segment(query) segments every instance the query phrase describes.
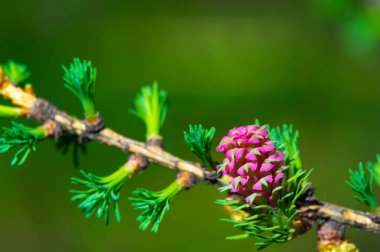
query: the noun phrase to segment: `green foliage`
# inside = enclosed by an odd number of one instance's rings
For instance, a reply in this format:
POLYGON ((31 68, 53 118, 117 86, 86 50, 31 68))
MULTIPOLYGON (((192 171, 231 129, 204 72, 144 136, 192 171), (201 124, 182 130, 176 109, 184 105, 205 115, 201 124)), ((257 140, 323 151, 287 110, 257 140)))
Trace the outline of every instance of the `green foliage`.
POLYGON ((1 65, 1 67, 11 83, 16 84, 20 84, 30 77, 30 73, 27 69, 26 65, 14 62, 13 60, 9 60, 6 64, 1 65))
POLYGON ((377 162, 373 163, 374 162, 368 162, 367 164, 367 168, 377 184, 380 188, 380 155, 377 155, 377 162))
MULTIPOLYGON (((232 207, 234 212, 242 211, 249 216, 236 219, 222 219, 224 221, 233 223, 235 227, 241 229, 244 233, 236 236, 228 237, 226 239, 242 239, 252 237, 258 240, 257 245, 258 249, 262 249, 274 243, 283 243, 293 239, 296 230, 292 223, 300 212, 296 207, 296 202, 310 185, 309 178, 313 170, 304 170, 302 167, 298 145, 299 133, 293 129, 292 125, 283 125, 282 129, 278 127, 270 131, 270 138, 278 149, 284 153, 284 160, 287 167, 282 170, 285 175, 282 185, 273 190, 273 199, 278 199, 273 206, 261 204, 259 205, 250 204, 242 200, 218 200, 217 203, 226 206, 232 207)), ((218 189, 223 192, 232 190, 232 186, 228 181, 219 180, 225 184, 218 189)), ((255 124, 260 125, 258 119, 255 124)))
POLYGON ((72 149, 73 161, 75 166, 79 166, 79 157, 80 153, 85 154, 86 154, 87 150, 86 146, 86 142, 82 142, 79 140, 77 135, 69 133, 70 132, 64 132, 58 139, 56 143, 56 147, 63 155, 67 154, 70 148, 72 149))
POLYGON ((64 75, 65 87, 75 94, 80 100, 84 111, 85 117, 89 119, 96 117, 97 115, 94 102, 94 88, 96 77, 96 68, 93 68, 90 61, 85 60, 81 61, 79 58, 75 58, 72 64, 67 68, 63 65, 64 75))
POLYGON ((282 128, 278 127, 271 130, 270 133, 270 137, 275 143, 276 148, 279 148, 285 155, 286 164, 290 166, 289 172, 294 175, 297 171, 302 169, 301 159, 300 159, 298 143, 299 137, 299 132, 293 129, 293 126, 291 125, 284 124, 282 128))
POLYGON ((278 127, 271 130, 270 133, 270 139, 274 141, 276 148, 278 148, 285 154, 284 158, 287 168, 285 171, 287 179, 288 179, 287 184, 287 188, 285 188, 286 192, 292 192, 298 184, 298 179, 302 178, 304 174, 304 170, 302 169, 302 165, 299 153, 298 141, 299 139, 299 132, 293 129, 293 126, 291 125, 284 124, 282 128, 278 127))
POLYGON ((213 127, 209 129, 205 129, 202 125, 189 125, 189 132, 184 131, 184 138, 187 145, 194 154, 198 156, 206 167, 213 167, 214 162, 213 162, 210 151, 212 142, 215 132, 215 128, 213 127))
POLYGON ((141 188, 135 189, 134 194, 139 198, 130 198, 133 207, 138 210, 142 210, 142 212, 137 219, 140 223, 140 229, 145 230, 151 225, 151 232, 157 232, 160 224, 166 212, 169 211, 170 205, 171 200, 183 189, 179 182, 175 181, 163 190, 158 192, 154 192, 141 188))
POLYGON ((350 176, 350 181, 346 181, 350 188, 358 194, 353 197, 366 205, 373 211, 377 211, 378 207, 378 204, 376 199, 373 193, 373 178, 372 173, 368 178, 365 172, 364 166, 360 162, 358 171, 350 170, 352 169, 349 170, 350 176))
POLYGON ((146 133, 147 139, 154 137, 160 137, 160 129, 164 122, 167 112, 167 94, 164 90, 160 89, 158 83, 154 82, 152 86, 148 86, 142 87, 140 92, 137 95, 134 102, 135 108, 128 111, 144 121, 146 128, 146 133))
POLYGON ((0 117, 16 117, 22 115, 22 110, 20 108, 16 107, 0 105, 0 117))
MULTIPOLYGON (((217 203, 224 206, 230 206, 234 208, 233 212, 243 211, 250 216, 239 219, 222 219, 222 221, 228 222, 234 224, 234 227, 241 229, 244 233, 239 235, 226 237, 231 240, 242 239, 252 237, 259 241, 255 243, 258 247, 258 250, 262 249, 274 243, 284 243, 292 239, 296 230, 292 223, 301 211, 296 209, 296 203, 299 198, 311 184, 308 180, 312 170, 304 171, 297 181, 297 185, 293 191, 286 194, 284 194, 280 187, 276 192, 280 197, 275 207, 267 205, 250 205, 244 201, 236 200, 218 200, 217 203)), ((284 186, 289 182, 286 181, 284 186)))
POLYGON ((47 136, 46 135, 45 130, 41 127, 33 128, 27 127, 21 124, 12 121, 12 127, 10 128, 2 127, 3 132, 0 138, 0 153, 5 153, 14 148, 19 147, 12 160, 10 165, 21 165, 25 162, 31 151, 35 151, 37 142, 47 136))
POLYGON ((104 215, 104 220, 107 225, 109 224, 109 213, 113 204, 115 218, 119 223, 120 219, 119 206, 118 202, 120 191, 125 182, 133 174, 124 165, 111 175, 104 177, 99 177, 92 174, 81 171, 81 173, 86 180, 75 178, 71 179, 73 184, 83 186, 89 189, 81 190, 70 190, 71 193, 74 194, 71 198, 72 201, 80 200, 81 201, 78 205, 78 208, 82 209, 86 218, 91 217, 95 212, 98 219, 104 215))

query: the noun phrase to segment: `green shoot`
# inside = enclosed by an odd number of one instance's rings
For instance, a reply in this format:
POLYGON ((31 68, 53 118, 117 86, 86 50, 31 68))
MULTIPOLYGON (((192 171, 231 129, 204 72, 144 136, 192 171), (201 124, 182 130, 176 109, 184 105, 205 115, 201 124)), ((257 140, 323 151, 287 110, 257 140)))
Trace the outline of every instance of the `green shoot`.
POLYGON ((97 112, 95 108, 94 97, 94 88, 96 77, 96 68, 93 68, 90 61, 85 60, 81 61, 79 58, 75 58, 72 64, 67 68, 63 65, 65 86, 79 98, 83 108, 86 119, 93 119, 97 117, 97 112))
POLYGON ((128 111, 144 121, 146 128, 146 135, 147 139, 152 138, 160 138, 160 129, 164 122, 167 112, 167 94, 164 90, 160 89, 158 83, 154 82, 152 86, 147 86, 143 87, 136 97, 134 102, 135 108, 128 111))
POLYGON ((163 190, 158 192, 154 192, 141 188, 135 189, 134 194, 139 198, 130 198, 135 209, 143 211, 137 219, 140 223, 140 229, 145 230, 151 225, 151 232, 157 232, 160 224, 166 212, 169 211, 170 205, 171 200, 184 188, 177 180, 171 184, 163 190))
POLYGON ((358 194, 354 196, 354 198, 368 206, 371 210, 372 211, 377 211, 378 208, 378 204, 376 199, 373 193, 373 178, 372 173, 368 178, 366 175, 363 164, 361 162, 359 165, 359 169, 360 170, 356 171, 350 169, 349 171, 350 175, 350 181, 346 181, 349 187, 357 193, 358 194))
POLYGON ((0 105, 0 117, 17 117, 23 115, 24 113, 23 109, 19 108, 20 107, 16 107, 0 105))
POLYGON ((380 155, 377 155, 377 162, 373 163, 374 162, 368 162, 367 164, 367 168, 377 184, 380 188, 380 155))
POLYGON ((118 202, 120 191, 126 180, 132 176, 134 172, 127 166, 122 166, 117 171, 110 175, 105 177, 99 177, 92 174, 81 171, 81 173, 86 180, 75 178, 71 179, 73 184, 83 186, 89 188, 84 190, 70 190, 71 193, 75 195, 70 199, 74 201, 78 200, 82 201, 78 204, 78 208, 82 209, 86 218, 91 217, 95 212, 98 219, 104 215, 104 220, 107 225, 109 224, 109 213, 113 204, 115 219, 120 222, 119 206, 118 202))
POLYGON ((25 65, 18 63, 15 62, 11 60, 10 59, 7 63, 7 64, 2 65, 1 67, 11 83, 16 84, 20 84, 30 77, 30 73, 27 69, 26 65, 25 65))
POLYGON ((11 163, 12 166, 16 165, 20 166, 25 162, 31 151, 36 151, 36 145, 38 141, 46 137, 46 131, 43 127, 31 128, 15 122, 12 122, 12 127, 10 128, 3 127, 3 133, 0 137, 0 153, 5 153, 14 148, 19 147, 12 160, 11 163))
POLYGON ((214 163, 212 159, 210 151, 212 142, 215 132, 215 128, 213 127, 209 129, 205 129, 202 125, 189 125, 189 132, 184 132, 185 141, 187 145, 193 153, 199 157, 205 166, 210 168, 213 167, 214 163))

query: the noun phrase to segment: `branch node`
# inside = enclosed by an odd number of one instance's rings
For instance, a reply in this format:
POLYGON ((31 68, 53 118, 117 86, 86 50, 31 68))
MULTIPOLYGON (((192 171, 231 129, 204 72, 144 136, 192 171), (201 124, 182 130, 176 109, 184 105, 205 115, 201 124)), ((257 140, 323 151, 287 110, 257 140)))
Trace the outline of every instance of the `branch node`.
POLYGON ((90 140, 90 135, 93 135, 98 133, 105 129, 106 127, 104 123, 102 118, 99 115, 94 118, 84 120, 83 123, 85 124, 86 128, 84 132, 79 136, 79 141, 82 142, 86 142, 90 140))
POLYGON ((49 120, 44 123, 44 126, 46 129, 47 136, 52 138, 56 140, 62 135, 63 131, 63 130, 60 124, 53 120, 49 120))
POLYGON ((148 161, 146 157, 142 155, 138 154, 134 154, 132 155, 131 155, 128 161, 128 162, 130 165, 131 168, 132 166, 133 172, 141 171, 144 170, 147 166, 148 165, 148 161))
POLYGON ((219 180, 220 175, 217 171, 213 170, 204 170, 204 177, 205 181, 211 184, 217 184, 218 182, 218 178, 219 180))
POLYGON ((192 187, 196 182, 195 176, 192 173, 185 171, 178 173, 177 179, 178 183, 182 186, 181 187, 188 189, 192 187))
POLYGON ((147 145, 149 146, 153 146, 157 147, 161 149, 163 149, 164 146, 163 145, 162 138, 158 136, 152 136, 154 137, 149 137, 149 139, 147 141, 147 145))
POLYGON ((90 134, 94 134, 98 133, 104 129, 106 128, 106 127, 103 120, 100 116, 95 117, 97 118, 88 119, 84 120, 85 126, 86 124, 86 133, 90 134))
POLYGON ((43 123, 53 118, 57 111, 57 108, 49 102, 43 99, 38 98, 33 104, 33 106, 29 108, 27 115, 27 118, 30 118, 38 121, 39 122, 43 123))

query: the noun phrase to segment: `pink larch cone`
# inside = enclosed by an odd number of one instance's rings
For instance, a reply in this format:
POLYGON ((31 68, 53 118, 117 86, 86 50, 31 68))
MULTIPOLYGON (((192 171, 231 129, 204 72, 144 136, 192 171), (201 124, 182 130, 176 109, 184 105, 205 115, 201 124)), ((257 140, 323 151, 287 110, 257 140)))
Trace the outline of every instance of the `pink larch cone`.
POLYGON ((231 192, 239 194, 245 197, 246 202, 255 205, 260 205, 264 204, 272 206, 276 206, 276 200, 280 195, 281 191, 279 187, 282 183, 285 174, 281 171, 285 168, 284 159, 284 154, 277 149, 269 138, 267 130, 263 127, 256 125, 250 125, 231 129, 227 136, 223 137, 216 151, 225 153, 226 157, 223 161, 222 168, 223 175, 228 175, 233 178, 230 182, 232 188, 231 192))

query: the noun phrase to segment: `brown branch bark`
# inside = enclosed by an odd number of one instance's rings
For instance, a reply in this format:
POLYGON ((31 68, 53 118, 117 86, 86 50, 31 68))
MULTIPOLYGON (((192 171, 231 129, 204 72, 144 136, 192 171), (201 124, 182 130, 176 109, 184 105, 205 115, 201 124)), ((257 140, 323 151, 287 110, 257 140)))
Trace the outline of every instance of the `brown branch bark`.
POLYGON ((300 208, 303 213, 305 213, 308 218, 314 219, 318 219, 334 221, 344 226, 349 227, 353 227, 361 230, 367 232, 380 233, 380 216, 375 214, 366 212, 358 211, 325 202, 319 202, 314 203, 308 203, 304 206, 300 208))
POLYGON ((101 119, 94 122, 83 121, 75 118, 62 111, 58 110, 54 105, 43 99, 36 98, 35 96, 28 93, 23 89, 3 80, 0 84, 0 93, 3 97, 12 101, 12 103, 28 110, 27 117, 34 120, 44 123, 50 121, 55 123, 56 128, 70 132, 82 137, 90 139, 109 146, 117 148, 127 153, 135 153, 144 156, 148 161, 171 169, 190 172, 195 176, 197 181, 202 181, 215 182, 216 176, 216 171, 211 171, 197 163, 187 161, 173 155, 154 145, 147 144, 125 137, 109 128, 102 127, 101 119))
MULTIPOLYGON (((184 160, 165 151, 156 144, 146 144, 126 137, 116 132, 109 128, 104 127, 100 118, 96 121, 89 122, 80 120, 70 116, 66 113, 57 109, 54 105, 45 100, 37 98, 29 92, 8 82, 2 74, 0 68, 0 95, 10 100, 16 105, 27 110, 27 117, 34 120, 44 123, 48 122, 54 124, 55 130, 51 130, 56 135, 63 130, 76 134, 80 137, 86 138, 121 150, 124 152, 138 155, 144 157, 148 162, 155 163, 168 168, 185 172, 194 176, 195 182, 204 181, 202 182, 216 183, 218 176, 216 171, 211 171, 197 163, 184 160)), ((302 212, 302 218, 306 218, 306 221, 312 224, 319 220, 328 221, 333 221, 347 227, 353 227, 366 232, 380 233, 380 216, 365 212, 362 212, 319 201, 313 198, 309 200, 306 198, 298 205, 302 212)))

